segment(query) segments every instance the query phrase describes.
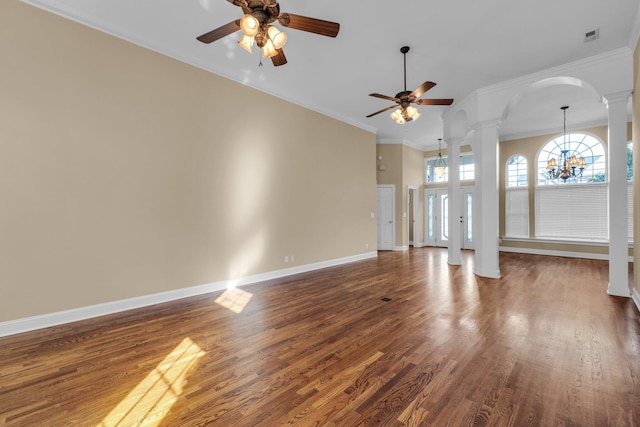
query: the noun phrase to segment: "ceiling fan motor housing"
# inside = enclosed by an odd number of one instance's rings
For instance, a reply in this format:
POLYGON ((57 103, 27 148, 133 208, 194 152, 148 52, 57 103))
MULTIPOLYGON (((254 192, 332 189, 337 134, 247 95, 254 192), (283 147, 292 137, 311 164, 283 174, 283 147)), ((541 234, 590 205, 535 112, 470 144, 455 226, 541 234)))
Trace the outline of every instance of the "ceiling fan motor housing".
POLYGON ((400 100, 399 104, 402 108, 406 108, 411 104, 411 100, 410 95, 413 92, 409 91, 402 91, 395 95, 395 99, 396 98, 400 100))

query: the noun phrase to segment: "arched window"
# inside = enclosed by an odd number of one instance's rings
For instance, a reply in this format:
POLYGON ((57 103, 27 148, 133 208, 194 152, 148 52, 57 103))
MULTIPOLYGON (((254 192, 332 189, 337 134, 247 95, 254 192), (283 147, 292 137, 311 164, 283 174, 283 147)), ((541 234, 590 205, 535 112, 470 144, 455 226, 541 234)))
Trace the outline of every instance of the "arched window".
POLYGON ((537 185, 535 193, 535 229, 536 237, 565 240, 594 241, 608 241, 608 185, 606 181, 606 151, 603 143, 594 136, 583 133, 569 133, 552 139, 544 145, 538 155, 537 164, 537 185), (565 149, 570 156, 574 156, 578 159, 573 165, 572 176, 566 179, 550 177, 548 164, 554 158, 557 166, 563 165, 562 155, 565 149))
POLYGON ((606 151, 603 143, 593 136, 583 133, 570 133, 565 135, 561 135, 551 140, 543 146, 538 156, 537 171, 537 186, 560 184, 588 183, 599 182, 605 182, 606 163, 605 154, 606 151), (548 166, 550 161, 555 160, 558 166, 562 164, 561 158, 563 151, 567 151, 570 155, 574 155, 579 159, 581 158, 585 160, 584 167, 575 166, 576 175, 582 175, 564 180, 560 178, 550 179, 548 166))
POLYGON ((517 154, 510 157, 507 161, 507 188, 505 192, 505 230, 507 237, 529 237, 529 195, 527 165, 527 159, 523 156, 517 154))

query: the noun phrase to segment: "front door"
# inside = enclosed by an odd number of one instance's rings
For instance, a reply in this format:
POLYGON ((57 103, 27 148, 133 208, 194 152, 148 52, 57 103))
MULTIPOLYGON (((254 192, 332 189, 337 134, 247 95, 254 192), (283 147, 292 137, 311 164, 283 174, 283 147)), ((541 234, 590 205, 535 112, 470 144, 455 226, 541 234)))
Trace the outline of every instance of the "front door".
POLYGON ((448 200, 449 202, 448 194, 446 189, 439 189, 435 190, 425 189, 425 244, 431 246, 448 247, 448 200))
MULTIPOLYGON (((447 189, 425 189, 425 244, 431 246, 444 247, 448 247, 449 238, 448 205, 449 199, 447 189)), ((472 230, 473 191, 473 187, 461 188, 462 200, 462 204, 460 220, 461 232, 462 239, 461 246, 462 249, 474 249, 472 230)))

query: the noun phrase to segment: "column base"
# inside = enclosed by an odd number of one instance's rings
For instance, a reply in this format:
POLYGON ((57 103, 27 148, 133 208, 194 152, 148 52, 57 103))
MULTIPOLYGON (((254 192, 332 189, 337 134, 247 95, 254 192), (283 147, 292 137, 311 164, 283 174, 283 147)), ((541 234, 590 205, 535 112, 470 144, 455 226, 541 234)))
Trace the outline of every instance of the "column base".
POLYGON ((609 283, 607 291, 607 294, 613 296, 624 297, 628 298, 631 297, 631 292, 628 287, 616 287, 609 283))
POLYGON ((500 270, 496 270, 488 271, 478 269, 474 269, 474 274, 483 277, 495 279, 499 279, 501 277, 500 272, 500 270))

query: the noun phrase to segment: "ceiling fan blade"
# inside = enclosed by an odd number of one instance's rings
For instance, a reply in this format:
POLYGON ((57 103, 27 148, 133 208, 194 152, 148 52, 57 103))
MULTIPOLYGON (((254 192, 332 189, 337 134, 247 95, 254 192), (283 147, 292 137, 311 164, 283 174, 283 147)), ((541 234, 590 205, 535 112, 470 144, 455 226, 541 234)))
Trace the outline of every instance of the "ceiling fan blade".
POLYGON ((419 99, 414 102, 418 105, 450 105, 452 104, 454 100, 452 99, 419 99))
POLYGON ((416 99, 423 95, 424 93, 436 85, 436 83, 428 81, 426 81, 419 87, 410 94, 409 97, 413 99, 416 99))
POLYGON ((368 118, 376 115, 389 110, 397 107, 398 106, 394 105, 392 106, 391 106, 373 113, 366 116, 368 118))
POLYGON ((287 60, 284 53, 282 49, 277 49, 278 54, 272 57, 271 58, 272 62, 274 66, 279 66, 283 65, 287 63, 287 60))
POLYGON ((287 13, 282 13, 277 18, 280 24, 286 27, 309 32, 330 37, 336 37, 340 28, 340 24, 338 23, 287 13))
POLYGON ((236 20, 229 23, 211 31, 200 36, 196 39, 204 43, 211 43, 228 35, 240 30, 239 20, 236 20))
POLYGON ((368 95, 371 96, 383 99, 388 100, 395 102, 401 102, 401 100, 397 98, 387 96, 376 93, 372 93, 368 95))

